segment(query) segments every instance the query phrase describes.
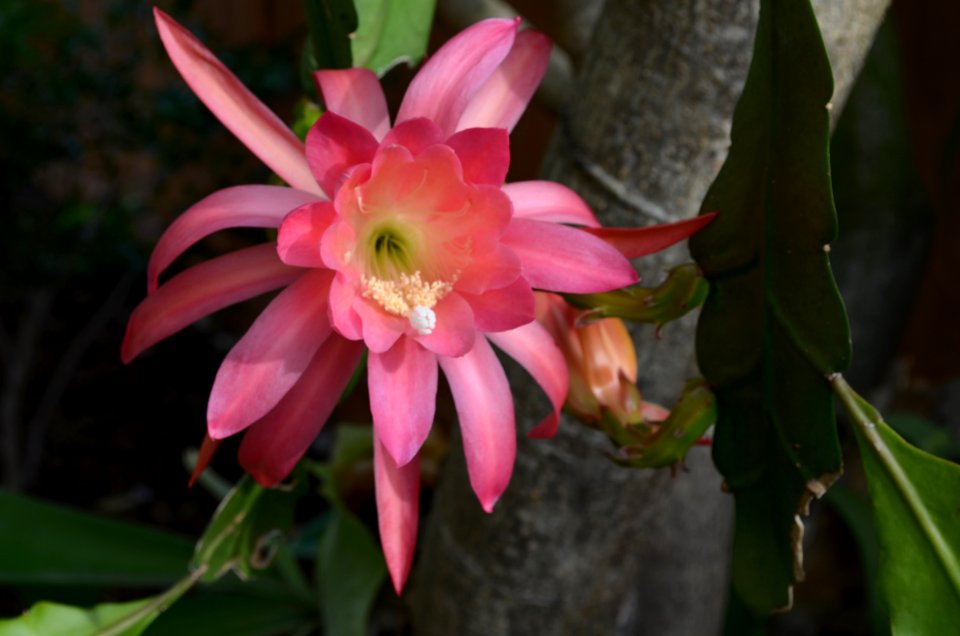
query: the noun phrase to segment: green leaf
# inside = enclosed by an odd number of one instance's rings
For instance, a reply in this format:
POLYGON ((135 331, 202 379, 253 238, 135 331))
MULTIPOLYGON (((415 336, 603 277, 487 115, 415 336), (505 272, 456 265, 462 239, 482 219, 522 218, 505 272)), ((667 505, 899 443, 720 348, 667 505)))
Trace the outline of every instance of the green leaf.
POLYGON ((835 238, 836 226, 828 163, 829 124, 827 107, 833 88, 829 64, 809 0, 762 0, 753 58, 744 90, 734 114, 730 154, 704 201, 701 213, 719 211, 715 221, 690 239, 691 252, 712 285, 698 324, 697 347, 699 367, 718 395, 718 420, 714 440, 714 459, 737 503, 732 574, 734 588, 747 606, 757 613, 790 606, 792 583, 802 577, 800 516, 813 496, 821 496, 842 470, 832 397, 824 375, 845 369, 850 359, 850 339, 845 312, 830 270, 826 246, 835 238))
POLYGON ((880 581, 889 610, 893 635, 932 636, 955 633, 960 622, 960 483, 960 467, 909 445, 885 423, 878 412, 851 389, 839 375, 831 380, 853 424, 867 477, 881 549, 880 581))
POLYGON ((37 584, 151 586, 166 585, 182 577, 190 558, 192 541, 154 528, 109 519, 8 492, 0 492, 0 582, 10 585, 37 584))
POLYGON ((332 521, 320 543, 317 561, 317 579, 325 633, 341 636, 363 636, 367 631, 370 610, 376 597, 386 578, 386 567, 380 548, 363 523, 342 506, 334 505, 332 521))
POLYGON ((399 63, 406 62, 412 65, 418 63, 426 53, 436 0, 407 0, 400 2, 393 0, 356 0, 356 8, 359 19, 359 26, 352 40, 353 65, 371 69, 380 76, 399 63))
MULTIPOLYGON (((0 636, 91 636, 101 633, 103 629, 140 609, 149 603, 150 599, 146 599, 122 603, 97 605, 89 610, 50 602, 38 602, 20 617, 12 619, 0 620, 0 636)), ((125 636, 133 636, 142 632, 146 623, 122 632, 125 636)))
POLYGON ((0 636, 136 636, 142 633, 155 619, 194 585, 202 574, 202 568, 183 578, 163 593, 146 599, 126 603, 98 605, 88 610, 55 603, 43 602, 37 603, 20 617, 0 622, 0 636))
POLYGON ((221 503, 196 547, 190 568, 204 571, 202 580, 208 583, 216 580, 232 569, 242 580, 248 578, 257 570, 265 569, 270 563, 280 541, 293 522, 293 508, 305 489, 303 476, 295 472, 292 482, 268 490, 263 488, 246 474, 221 503))
POLYGON ((231 592, 199 592, 183 599, 162 615, 150 628, 149 636, 181 636, 185 634, 228 634, 232 636, 276 636, 296 633, 297 628, 318 620, 315 607, 311 610, 293 599, 255 594, 245 589, 231 592))

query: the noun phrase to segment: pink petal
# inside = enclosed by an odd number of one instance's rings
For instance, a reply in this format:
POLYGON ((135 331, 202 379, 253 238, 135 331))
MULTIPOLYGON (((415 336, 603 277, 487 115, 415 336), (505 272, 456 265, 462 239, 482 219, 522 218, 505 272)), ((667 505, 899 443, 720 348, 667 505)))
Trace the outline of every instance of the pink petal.
POLYGON ((407 149, 414 158, 427 147, 440 143, 444 140, 444 136, 437 124, 427 118, 415 118, 398 124, 390 130, 381 142, 381 147, 386 147, 390 145, 400 145, 407 149))
POLYGON ((368 384, 375 434, 398 465, 405 465, 414 458, 428 435, 434 419, 438 372, 436 355, 426 350, 411 338, 403 337, 389 350, 383 353, 370 353, 368 360, 368 384))
POLYGON ((283 122, 249 91, 213 54, 188 31, 160 9, 154 8, 154 15, 159 34, 170 58, 188 85, 221 122, 248 148, 287 183, 295 188, 320 195, 320 190, 307 165, 302 144, 283 122))
POLYGON ((157 288, 159 276, 172 262, 192 245, 214 232, 231 227, 276 227, 291 210, 317 199, 316 195, 290 188, 265 185, 246 185, 228 188, 211 194, 192 206, 177 218, 162 235, 151 256, 148 268, 148 288, 151 293, 157 288))
POLYGON ((454 292, 441 299, 433 309, 436 315, 436 325, 431 334, 425 336, 419 335, 414 336, 417 341, 429 350, 441 356, 457 357, 466 354, 474 346, 475 334, 474 318, 470 306, 458 293, 454 292))
POLYGON ((336 211, 330 201, 322 201, 301 206, 289 213, 283 220, 279 228, 277 240, 277 249, 280 259, 288 265, 313 268, 326 267, 321 255, 321 241, 324 234, 337 217, 336 211))
POLYGON ((473 294, 480 294, 492 289, 502 288, 512 284, 521 276, 521 261, 512 249, 499 245, 496 250, 475 259, 461 274, 456 283, 456 291, 473 294))
POLYGON ((390 128, 386 99, 376 74, 365 68, 351 68, 334 70, 321 70, 314 72, 314 78, 323 97, 327 110, 335 113, 356 123, 370 131, 377 140, 382 139, 390 128))
POLYGON ((600 224, 587 204, 571 189, 558 183, 546 181, 527 181, 503 185, 502 189, 512 201, 515 218, 581 225, 591 227, 600 227, 600 224))
POLYGON ((524 30, 517 35, 510 53, 472 98, 457 123, 457 130, 475 127, 494 127, 512 130, 522 115, 546 71, 550 55, 551 43, 544 34, 531 30, 524 30))
POLYGON ((356 297, 356 291, 354 286, 342 273, 338 273, 332 282, 329 297, 330 301, 329 310, 331 323, 338 333, 345 338, 352 340, 362 340, 362 323, 359 315, 353 308, 356 297))
POLYGON ((514 219, 503 236, 503 243, 513 249, 521 260, 524 276, 533 288, 551 291, 574 293, 591 293, 620 288, 637 282, 638 276, 628 261, 615 249, 601 240, 581 230, 552 223, 519 219, 514 219))
POLYGON ((363 340, 372 353, 383 353, 393 347, 396 342, 409 328, 409 324, 406 318, 399 317, 385 312, 374 302, 357 296, 353 304, 353 308, 359 316, 362 323, 363 340))
POLYGON ((457 123, 471 99, 506 57, 514 43, 519 20, 490 19, 475 24, 448 41, 435 55, 426 62, 409 86, 399 110, 396 123, 419 117, 425 117, 436 122, 446 136, 455 132, 457 123))
POLYGON ((651 254, 671 246, 689 237, 711 222, 717 213, 707 213, 699 216, 673 223, 633 228, 583 228, 584 231, 600 238, 617 249, 627 258, 632 259, 651 254))
POLYGON ((485 511, 490 512, 509 483, 515 458, 516 442, 513 402, 506 376, 495 354, 485 338, 479 334, 470 352, 460 358, 440 357, 439 362, 453 394, 463 439, 465 456, 471 485, 485 511))
POLYGON ((477 329, 485 333, 506 331, 527 324, 535 319, 535 299, 529 284, 525 279, 520 278, 507 287, 490 290, 478 295, 461 293, 472 309, 477 329))
POLYGON ((464 180, 469 183, 490 185, 499 187, 503 185, 510 164, 509 136, 507 130, 500 128, 470 128, 459 132, 447 139, 446 144, 454 149, 461 162, 464 180))
POLYGON ((333 275, 330 270, 311 270, 275 298, 260 315, 223 361, 214 382, 207 409, 208 432, 213 439, 221 439, 244 429, 270 411, 300 378, 318 348, 330 334, 331 328, 327 316, 328 294, 333 275))
POLYGON ((409 573, 416 543, 419 508, 419 457, 399 467, 379 441, 374 441, 374 470, 379 531, 384 555, 395 591, 400 595, 409 573))
POLYGON ((320 117, 307 134, 306 143, 306 156, 310 169, 325 193, 334 198, 342 179, 350 168, 356 165, 370 163, 379 144, 368 130, 353 122, 332 112, 327 112, 320 117))
POLYGON ((489 334, 488 337, 492 342, 520 364, 536 381, 547 395, 553 405, 553 412, 542 420, 528 435, 534 438, 549 438, 556 434, 559 422, 559 415, 568 392, 568 376, 567 367, 563 354, 548 331, 537 322, 531 322, 523 326, 506 332, 489 334))
POLYGON ((189 480, 188 487, 192 487, 196 482, 208 466, 220 444, 222 440, 214 440, 207 434, 205 434, 201 447, 197 456, 196 463, 189 480))
POLYGON ((147 348, 203 317, 230 305, 287 285, 302 275, 303 270, 284 265, 277 257, 275 245, 271 243, 248 248, 219 257, 188 269, 174 277, 141 302, 130 317, 120 356, 126 364, 147 348))
POLYGON ((272 410, 250 427, 244 435, 239 451, 239 462, 262 486, 271 487, 285 479, 322 429, 347 386, 364 350, 362 343, 351 341, 332 335, 318 349, 301 377, 272 410))

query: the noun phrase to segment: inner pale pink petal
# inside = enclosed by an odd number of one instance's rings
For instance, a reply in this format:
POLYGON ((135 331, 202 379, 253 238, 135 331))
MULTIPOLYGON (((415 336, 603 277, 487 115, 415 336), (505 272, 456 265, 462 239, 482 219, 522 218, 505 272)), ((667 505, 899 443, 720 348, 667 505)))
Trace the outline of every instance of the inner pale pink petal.
POLYGON ((291 283, 303 274, 303 270, 285 265, 277 257, 275 244, 271 243, 248 248, 219 257, 188 269, 174 277, 144 299, 131 315, 122 347, 121 355, 123 362, 128 363, 145 349, 201 318, 230 305, 259 295, 291 283))
POLYGON ((436 325, 430 334, 414 336, 418 342, 431 351, 441 356, 449 356, 456 357, 464 355, 473 347, 476 331, 472 309, 469 305, 458 293, 454 292, 441 299, 433 309, 436 317, 436 325))
POLYGON ((510 164, 509 136, 507 130, 500 128, 469 128, 454 134, 446 142, 456 153, 462 165, 464 180, 469 183, 490 185, 499 187, 503 185, 510 164))
POLYGON ((415 157, 426 148, 443 141, 444 136, 439 127, 431 120, 424 118, 418 118, 405 121, 392 128, 382 140, 381 147, 392 145, 399 145, 404 147, 415 157))
POLYGON ((320 117, 307 134, 306 145, 306 156, 311 170, 316 179, 328 196, 334 197, 348 170, 354 166, 371 162, 378 145, 377 141, 368 130, 353 122, 332 112, 327 112, 320 117))
POLYGON ((529 437, 540 438, 550 438, 556 433, 559 422, 559 415, 567 395, 568 387, 568 378, 567 365, 561 351, 548 331, 537 322, 532 322, 510 331, 488 334, 489 338, 492 342, 520 364, 536 381, 548 396, 554 410, 529 432, 529 437))
POLYGON ((418 457, 399 467, 380 442, 374 439, 374 471, 379 532, 386 562, 395 591, 400 594, 410 571, 416 544, 419 504, 420 462, 418 457))
POLYGON ((546 181, 526 181, 503 185, 503 191, 512 201, 515 218, 581 225, 591 227, 600 227, 600 224, 587 204, 571 189, 558 183, 546 181))
POLYGON ((356 297, 356 289, 353 282, 342 273, 337 273, 331 285, 329 297, 330 301, 329 310, 331 323, 338 333, 345 338, 352 340, 362 340, 362 323, 359 315, 353 308, 356 297))
POLYGON ((475 344, 469 353, 458 358, 442 357, 438 359, 454 398, 463 440, 465 456, 471 485, 485 511, 490 512, 508 484, 512 473, 516 450, 515 422, 512 398, 506 376, 495 354, 485 338, 478 333, 475 344))
POLYGON ((275 298, 260 315, 246 333, 230 351, 218 371, 211 393, 207 409, 208 430, 212 438, 221 439, 242 430, 271 410, 299 379, 316 351, 330 333, 331 329, 327 314, 328 295, 333 273, 328 270, 310 270, 275 298))
POLYGON ((278 254, 283 262, 289 265, 303 267, 321 267, 325 265, 321 255, 321 240, 326 231, 336 219, 336 211, 330 202, 325 201, 303 205, 286 216, 279 227, 277 245, 278 254))
POLYGON ((271 487, 285 479, 322 429, 347 386, 364 350, 362 343, 346 340, 333 334, 321 345, 298 381, 272 410, 250 427, 244 435, 239 451, 239 462, 262 486, 271 487))
POLYGON ((485 333, 505 331, 524 325, 534 320, 535 312, 535 305, 534 294, 525 279, 519 278, 509 286, 490 290, 478 295, 460 293, 470 305, 474 315, 476 328, 485 333))
POLYGON ((416 456, 430 431, 434 417, 436 398, 438 371, 436 356, 422 347, 414 339, 404 337, 399 339, 390 350, 383 353, 370 353, 368 360, 368 384, 375 434, 398 465, 405 465, 416 456))
POLYGON ((520 219, 514 219, 503 236, 503 242, 515 251, 521 260, 524 278, 536 289, 572 293, 592 293, 621 288, 636 283, 639 277, 628 261, 614 248, 603 241, 581 230, 552 223, 520 219))
POLYGON ((199 240, 217 231, 231 227, 277 227, 290 210, 318 199, 316 195, 290 188, 265 185, 243 185, 229 188, 215 192, 195 204, 177 218, 162 235, 151 256, 148 266, 148 288, 151 293, 157 288, 159 275, 180 255, 199 240))
POLYGON ((496 250, 475 259, 466 267, 462 270, 455 287, 459 291, 472 294, 481 294, 489 290, 501 288, 514 284, 521 275, 521 266, 519 257, 508 247, 498 246, 496 250))
POLYGON ((469 101, 505 58, 514 44, 518 22, 513 20, 492 19, 476 23, 451 39, 426 62, 409 86, 399 110, 396 122, 400 123, 410 119, 425 117, 434 120, 446 135, 452 134, 469 101))
POLYGON ((551 45, 549 39, 541 33, 531 30, 524 30, 519 33, 509 54, 469 102, 457 125, 457 130, 475 127, 497 127, 512 130, 523 113, 545 73, 548 65, 551 45))
POLYGON ((303 145, 284 123, 245 87, 215 56, 188 31, 159 9, 155 8, 154 15, 159 34, 170 58, 184 79, 193 91, 213 113, 237 138, 292 187, 319 195, 321 191, 306 162, 303 145))
POLYGON ((464 184, 460 162, 453 150, 445 145, 433 145, 423 150, 417 157, 412 158, 407 150, 398 146, 383 147, 375 158, 373 172, 367 185, 362 188, 361 198, 363 207, 369 211, 386 210, 394 214, 414 213, 419 215, 430 212, 459 211, 467 204, 468 191, 464 184))
POLYGON ((407 319, 387 313, 373 302, 358 296, 354 301, 353 308, 359 316, 362 324, 363 339, 370 351, 376 353, 382 353, 393 347, 396 342, 410 328, 407 319))
POLYGON ((328 110, 351 120, 369 130, 377 140, 381 140, 390 128, 389 116, 386 100, 378 78, 371 70, 364 68, 348 68, 350 69, 322 70, 314 71, 314 77, 328 110))

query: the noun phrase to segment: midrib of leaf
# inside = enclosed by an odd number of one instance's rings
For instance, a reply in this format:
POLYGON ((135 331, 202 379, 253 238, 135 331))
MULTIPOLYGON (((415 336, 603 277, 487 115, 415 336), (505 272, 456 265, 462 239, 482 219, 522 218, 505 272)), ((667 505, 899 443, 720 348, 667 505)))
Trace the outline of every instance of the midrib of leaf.
POLYGON ((938 561, 951 584, 956 597, 960 600, 960 564, 914 486, 886 443, 877 431, 877 423, 881 421, 879 413, 855 393, 840 373, 830 377, 830 383, 858 430, 868 441, 875 451, 888 475, 896 485, 898 494, 912 513, 917 523, 938 557, 938 561))

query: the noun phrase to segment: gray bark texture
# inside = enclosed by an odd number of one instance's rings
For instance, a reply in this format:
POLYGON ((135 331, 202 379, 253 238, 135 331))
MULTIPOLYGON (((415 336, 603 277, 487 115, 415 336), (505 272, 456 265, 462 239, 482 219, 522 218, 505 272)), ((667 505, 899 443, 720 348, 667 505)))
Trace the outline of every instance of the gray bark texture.
MULTIPOLYGON (((603 456, 611 447, 604 436, 566 418, 555 440, 520 441, 512 483, 492 514, 484 515, 470 489, 461 452, 452 453, 440 482, 412 581, 410 601, 416 635, 661 635, 719 634, 724 612, 733 500, 720 492, 721 481, 705 448, 692 449, 685 468, 673 477, 669 470, 630 470, 617 467, 603 456)), ((758 6, 742 0, 608 0, 599 21, 570 106, 554 139, 543 176, 572 186, 591 204, 605 225, 636 226, 694 216, 728 149, 730 121, 750 60, 758 6)), ((834 114, 850 88, 889 0, 816 1, 838 83, 834 114)), ((644 398, 670 406, 688 376, 697 374, 693 351, 695 316, 667 326, 660 341, 649 328, 637 330, 641 388, 644 398)), ((547 410, 533 381, 508 365, 517 405, 518 430, 525 433, 547 410)), ((667 268, 690 259, 684 246, 639 261, 646 284, 658 284, 667 268)))

